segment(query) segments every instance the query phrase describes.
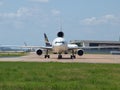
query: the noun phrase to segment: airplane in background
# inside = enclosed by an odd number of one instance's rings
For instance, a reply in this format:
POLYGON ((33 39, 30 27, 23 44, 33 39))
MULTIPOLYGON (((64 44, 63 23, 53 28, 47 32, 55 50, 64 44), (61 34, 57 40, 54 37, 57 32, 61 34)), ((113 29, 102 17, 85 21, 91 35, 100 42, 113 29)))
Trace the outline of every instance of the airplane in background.
POLYGON ((84 51, 81 49, 75 44, 68 44, 64 37, 64 33, 61 31, 57 33, 57 38, 54 39, 52 43, 50 43, 46 34, 44 33, 45 42, 46 46, 42 47, 39 47, 41 48, 37 50, 36 53, 36 54, 40 56, 41 55, 43 54, 43 50, 45 50, 45 56, 43 57, 48 58, 50 58, 50 56, 48 52, 51 51, 56 54, 58 54, 58 59, 62 59, 62 53, 68 54, 67 53, 71 52, 70 58, 73 59, 77 58, 76 57, 76 51, 78 55, 81 56, 84 54, 84 51))

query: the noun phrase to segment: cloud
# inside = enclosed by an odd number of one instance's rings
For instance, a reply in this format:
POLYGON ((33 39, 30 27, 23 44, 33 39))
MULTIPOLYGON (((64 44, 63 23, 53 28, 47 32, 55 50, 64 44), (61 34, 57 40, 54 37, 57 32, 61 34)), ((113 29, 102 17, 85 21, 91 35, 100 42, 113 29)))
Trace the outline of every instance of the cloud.
POLYGON ((120 23, 118 22, 120 19, 120 17, 118 17, 114 15, 108 14, 109 15, 105 15, 101 17, 92 17, 81 20, 80 23, 84 25, 94 25, 107 24, 111 24, 120 23))
POLYGON ((50 1, 48 0, 30 0, 29 1, 35 2, 46 3, 50 1))
POLYGON ((23 7, 21 8, 20 8, 15 12, 4 13, 0 13, 0 18, 18 18, 31 16, 38 14, 36 13, 39 12, 38 9, 34 8, 27 8, 23 7))
POLYGON ((32 19, 33 20, 39 17, 40 19, 41 14, 40 9, 36 8, 32 8, 22 7, 17 10, 13 12, 12 10, 12 12, 8 12, 0 13, 0 24, 3 24, 10 25, 8 24, 13 25, 16 27, 19 27, 17 26, 22 27, 20 26, 24 25, 25 22, 29 20, 30 22, 30 19, 32 23, 32 19))
POLYGON ((48 24, 45 24, 49 22, 49 14, 46 14, 46 12, 40 8, 36 7, 31 8, 25 7, 20 7, 22 8, 18 8, 16 11, 6 12, 0 12, 0 25, 12 26, 16 28, 18 27, 18 28, 33 24, 34 23, 36 25, 40 24, 39 25, 39 26, 42 25, 40 26, 44 25, 44 26, 48 24))
POLYGON ((3 18, 11 18, 20 17, 24 15, 28 14, 28 9, 26 8, 20 8, 15 12, 4 13, 0 13, 0 17, 3 18))
POLYGON ((52 11, 51 9, 52 15, 56 16, 60 15, 61 12, 59 10, 53 9, 52 11))

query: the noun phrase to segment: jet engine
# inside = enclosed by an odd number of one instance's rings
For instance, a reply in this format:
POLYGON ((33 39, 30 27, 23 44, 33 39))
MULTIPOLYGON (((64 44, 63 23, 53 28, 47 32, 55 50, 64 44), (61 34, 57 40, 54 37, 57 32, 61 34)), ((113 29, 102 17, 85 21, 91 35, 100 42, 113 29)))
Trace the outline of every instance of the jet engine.
POLYGON ((84 54, 84 51, 80 49, 77 51, 77 53, 80 57, 81 56, 84 54))
POLYGON ((64 37, 64 33, 61 31, 57 33, 57 36, 60 37, 64 37))
POLYGON ((36 51, 36 54, 40 56, 41 54, 42 56, 43 51, 40 49, 36 51))

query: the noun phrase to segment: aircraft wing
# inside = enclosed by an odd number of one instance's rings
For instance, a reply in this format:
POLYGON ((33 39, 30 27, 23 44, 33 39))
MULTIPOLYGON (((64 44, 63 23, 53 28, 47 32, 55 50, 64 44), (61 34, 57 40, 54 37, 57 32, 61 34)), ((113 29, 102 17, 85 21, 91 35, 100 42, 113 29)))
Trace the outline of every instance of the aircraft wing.
POLYGON ((20 45, 22 46, 18 45, 0 45, 0 47, 13 47, 22 48, 35 49, 43 49, 48 50, 52 50, 52 47, 50 45, 49 47, 43 46, 24 46, 20 45))
POLYGON ((120 48, 120 46, 93 46, 89 47, 91 46, 83 47, 79 47, 76 45, 69 44, 68 46, 68 50, 72 50, 83 49, 100 49, 113 48, 120 48))
POLYGON ((52 50, 52 47, 40 46, 21 46, 21 48, 27 48, 38 49, 39 47, 39 49, 52 50))
POLYGON ((112 48, 120 48, 120 46, 93 46, 89 47, 90 46, 86 47, 80 47, 78 48, 85 49, 99 49, 112 48))
POLYGON ((0 45, 0 47, 20 47, 20 45, 0 45))
POLYGON ((40 49, 48 50, 52 50, 52 47, 50 46, 51 47, 41 46, 40 49))
POLYGON ((40 46, 19 46, 22 48, 34 48, 35 49, 36 48, 40 48, 40 46))
POLYGON ((74 44, 68 44, 68 50, 74 50, 81 49, 81 48, 74 44))

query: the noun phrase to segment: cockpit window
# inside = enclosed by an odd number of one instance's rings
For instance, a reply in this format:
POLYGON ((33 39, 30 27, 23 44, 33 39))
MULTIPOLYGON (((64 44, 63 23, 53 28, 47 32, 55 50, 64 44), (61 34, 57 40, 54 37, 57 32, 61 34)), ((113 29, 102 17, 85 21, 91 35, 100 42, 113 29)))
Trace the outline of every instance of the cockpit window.
POLYGON ((66 43, 62 41, 60 42, 55 42, 55 44, 60 43, 64 44, 66 43))

